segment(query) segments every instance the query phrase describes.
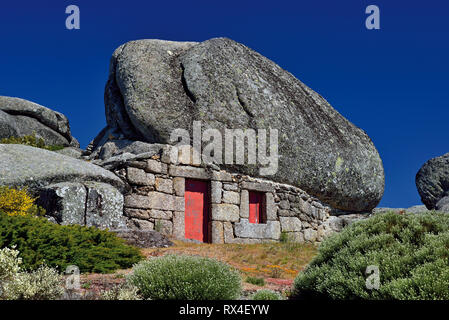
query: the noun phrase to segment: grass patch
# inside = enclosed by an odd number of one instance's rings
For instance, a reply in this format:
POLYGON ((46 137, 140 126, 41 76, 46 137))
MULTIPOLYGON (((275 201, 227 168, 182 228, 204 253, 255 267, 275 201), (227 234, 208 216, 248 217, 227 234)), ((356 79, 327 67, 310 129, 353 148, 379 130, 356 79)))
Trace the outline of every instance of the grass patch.
POLYGON ((238 269, 241 273, 247 277, 272 277, 272 275, 278 273, 278 277, 285 279, 294 279, 298 272, 304 269, 307 265, 317 253, 317 248, 311 244, 287 243, 238 244, 205 244, 191 243, 174 240, 175 246, 167 248, 149 249, 143 249, 142 253, 146 256, 159 256, 171 253, 198 255, 206 257, 215 258, 227 263, 238 269))
POLYGON ((14 137, 4 138, 0 140, 0 144, 17 144, 26 145, 51 151, 56 151, 64 149, 65 147, 61 145, 46 145, 44 140, 42 138, 38 138, 34 135, 29 135, 25 136, 19 137, 14 137))
POLYGON ((253 284, 259 286, 263 286, 265 285, 265 281, 264 278, 254 277, 247 277, 245 281, 248 283, 253 284))

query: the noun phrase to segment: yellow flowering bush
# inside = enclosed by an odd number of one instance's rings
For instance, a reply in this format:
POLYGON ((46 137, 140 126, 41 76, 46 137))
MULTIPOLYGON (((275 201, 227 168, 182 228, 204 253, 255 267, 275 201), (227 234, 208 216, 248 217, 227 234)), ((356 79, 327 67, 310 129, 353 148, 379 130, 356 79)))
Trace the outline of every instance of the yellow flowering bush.
POLYGON ((26 188, 21 189, 17 189, 6 186, 0 186, 0 212, 3 212, 11 216, 39 215, 44 215, 46 210, 34 204, 34 201, 37 199, 31 196, 26 188))
POLYGON ((0 186, 0 210, 7 214, 11 216, 17 216, 15 215, 23 216, 28 214, 33 207, 35 199, 29 195, 26 188, 22 189, 16 189, 5 186, 0 186))

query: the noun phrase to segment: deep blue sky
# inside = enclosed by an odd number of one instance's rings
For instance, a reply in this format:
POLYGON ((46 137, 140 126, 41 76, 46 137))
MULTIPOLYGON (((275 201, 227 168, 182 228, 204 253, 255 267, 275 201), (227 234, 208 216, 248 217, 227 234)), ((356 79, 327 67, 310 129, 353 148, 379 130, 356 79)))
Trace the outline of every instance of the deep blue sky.
POLYGON ((214 37, 229 37, 250 47, 273 60, 323 96, 345 117, 366 131, 374 142, 383 160, 386 177, 386 187, 381 206, 405 207, 421 203, 414 182, 416 172, 424 162, 433 157, 449 152, 449 95, 448 91, 449 57, 449 5, 447 1, 351 0, 265 1, 135 1, 90 1, 82 0, 60 1, 5 1, 0 2, 0 95, 15 96, 30 100, 64 113, 70 121, 73 134, 84 148, 105 125, 103 91, 108 74, 109 60, 114 49, 124 42, 137 39, 150 38, 184 41, 201 41, 214 37), (381 12, 381 30, 371 32, 365 28, 365 7, 370 4, 379 5, 381 12), (81 30, 65 30, 65 7, 70 4, 79 5, 81 12, 81 30))

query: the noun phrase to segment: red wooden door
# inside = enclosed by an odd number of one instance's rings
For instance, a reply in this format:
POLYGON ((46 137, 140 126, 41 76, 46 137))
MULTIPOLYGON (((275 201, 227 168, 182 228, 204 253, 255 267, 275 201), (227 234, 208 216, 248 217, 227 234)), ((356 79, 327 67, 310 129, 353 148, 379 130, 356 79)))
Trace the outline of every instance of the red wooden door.
POLYGON ((185 238, 198 240, 204 242, 208 242, 208 224, 209 220, 208 199, 208 183, 204 181, 187 179, 185 181, 185 238))
POLYGON ((259 192, 255 192, 251 191, 249 193, 249 222, 252 223, 262 223, 263 217, 263 194, 259 192))

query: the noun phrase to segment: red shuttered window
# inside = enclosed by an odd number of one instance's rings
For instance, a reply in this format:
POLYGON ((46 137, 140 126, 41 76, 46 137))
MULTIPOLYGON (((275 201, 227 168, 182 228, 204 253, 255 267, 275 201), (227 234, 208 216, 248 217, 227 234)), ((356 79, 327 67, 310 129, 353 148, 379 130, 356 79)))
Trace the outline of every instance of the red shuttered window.
POLYGON ((265 210, 264 199, 265 197, 263 193, 254 191, 249 191, 249 222, 252 223, 265 223, 265 210))

